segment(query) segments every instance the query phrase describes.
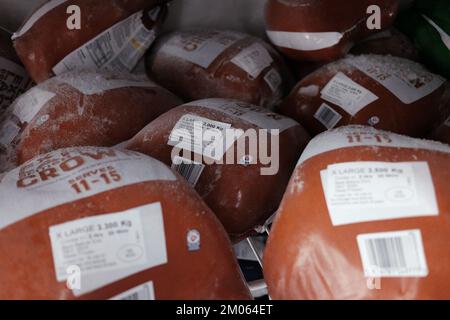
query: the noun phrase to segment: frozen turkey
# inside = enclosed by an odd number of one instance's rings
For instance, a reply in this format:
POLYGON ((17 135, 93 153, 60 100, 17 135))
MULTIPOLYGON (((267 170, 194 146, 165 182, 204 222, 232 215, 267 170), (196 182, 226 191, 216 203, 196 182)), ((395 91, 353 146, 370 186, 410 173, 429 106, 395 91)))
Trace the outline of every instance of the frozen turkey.
POLYGON ((224 30, 191 30, 171 33, 160 39, 146 57, 147 69, 149 76, 159 83, 187 101, 209 98, 223 98, 236 99, 246 102, 270 108, 274 107, 287 92, 290 88, 292 78, 282 58, 270 45, 259 39, 243 33, 224 30))
POLYGON ((450 146, 430 141, 415 139, 375 129, 371 127, 348 126, 323 133, 311 141, 302 156, 292 177, 270 233, 264 256, 264 272, 271 299, 450 299, 450 293, 450 252, 447 247, 450 240, 450 146))
POLYGON ((350 55, 343 59, 326 65, 302 79, 283 102, 280 107, 279 112, 298 121, 313 135, 332 128, 351 124, 368 125, 381 129, 417 137, 425 137, 440 121, 442 109, 448 101, 446 83, 445 79, 428 71, 421 65, 415 62, 398 57, 377 55, 366 55, 354 56, 350 55))
POLYGON ((296 122, 283 116, 270 112, 266 109, 235 100, 221 99, 206 99, 192 102, 172 109, 151 123, 132 139, 121 146, 147 154, 171 166, 188 180, 218 217, 234 240, 241 238, 266 221, 277 209, 292 171, 299 156, 309 139, 308 133, 296 122))
POLYGON ((165 0, 121 0, 109 1, 87 0, 51 0, 45 2, 30 16, 13 36, 14 44, 18 54, 33 80, 39 83, 55 75, 74 70, 90 70, 131 71, 153 42, 159 30, 160 25, 166 13, 165 0))
POLYGON ((113 146, 131 138, 151 121, 170 109, 183 103, 176 96, 152 82, 144 76, 137 76, 126 73, 95 73, 86 71, 63 74, 50 79, 31 89, 17 99, 0 123, 0 145, 10 156, 11 160, 20 164, 40 154, 46 153, 60 148, 76 146, 113 146))
POLYGON ((0 183, 0 299, 105 299, 128 300, 180 299, 184 300, 233 299, 249 299, 250 295, 233 254, 231 244, 223 227, 212 212, 189 185, 162 163, 140 153, 95 147, 80 147, 59 150, 37 157, 5 175, 0 183))

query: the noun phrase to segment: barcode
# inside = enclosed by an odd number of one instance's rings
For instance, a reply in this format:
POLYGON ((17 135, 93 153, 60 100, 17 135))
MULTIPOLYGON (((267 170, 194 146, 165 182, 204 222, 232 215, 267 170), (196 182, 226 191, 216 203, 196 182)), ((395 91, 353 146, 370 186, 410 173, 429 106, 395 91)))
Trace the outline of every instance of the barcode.
POLYGON ((373 277, 398 277, 415 276, 422 277, 428 275, 428 269, 426 263, 421 234, 420 230, 412 230, 408 231, 403 231, 373 234, 359 235, 357 239, 360 252, 366 276, 373 277))
POLYGON ((196 185, 205 167, 202 163, 200 163, 183 158, 179 157, 175 157, 173 161, 172 168, 185 178, 192 187, 196 185))
POLYGON ((121 300, 140 300, 139 295, 139 293, 137 292, 133 293, 132 294, 122 298, 121 300))
POLYGON ((342 116, 330 107, 327 104, 323 103, 318 110, 314 116, 317 120, 323 124, 327 129, 331 129, 335 127, 337 124, 342 118, 342 116))
POLYGON ((101 68, 105 64, 112 59, 114 55, 114 51, 111 42, 112 41, 110 32, 106 32, 106 33, 100 36, 94 41, 86 46, 88 52, 91 57, 92 61, 96 64, 97 68, 101 68))
POLYGON ((149 282, 129 290, 110 299, 111 300, 139 300, 141 301, 154 300, 155 298, 153 283, 149 282))
POLYGON ((282 79, 280 74, 279 74, 277 70, 273 69, 272 69, 265 75, 264 79, 265 81, 269 86, 273 92, 277 92, 280 87, 282 83, 282 79))

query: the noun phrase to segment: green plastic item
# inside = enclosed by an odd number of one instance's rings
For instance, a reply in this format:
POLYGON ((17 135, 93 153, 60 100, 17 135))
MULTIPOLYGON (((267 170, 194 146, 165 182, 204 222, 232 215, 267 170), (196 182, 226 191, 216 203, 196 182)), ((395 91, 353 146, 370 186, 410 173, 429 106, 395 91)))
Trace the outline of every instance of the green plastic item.
POLYGON ((409 36, 417 48, 424 62, 432 70, 450 79, 450 0, 416 0, 411 8, 401 13, 397 21, 397 27, 404 33, 409 36))

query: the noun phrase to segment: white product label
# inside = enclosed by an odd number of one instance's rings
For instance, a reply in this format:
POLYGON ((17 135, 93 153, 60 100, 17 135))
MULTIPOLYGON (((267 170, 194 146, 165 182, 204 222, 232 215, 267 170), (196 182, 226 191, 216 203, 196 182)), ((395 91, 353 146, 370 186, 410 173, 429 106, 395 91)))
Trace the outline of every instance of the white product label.
POLYGON ((47 209, 88 197, 121 187, 147 181, 164 180, 175 180, 176 178, 172 171, 160 162, 142 154, 136 152, 106 148, 90 147, 78 147, 58 150, 38 157, 7 173, 0 184, 0 210, 1 214, 0 229, 47 209))
POLYGON ((14 40, 17 38, 21 37, 23 35, 32 28, 35 23, 39 20, 46 14, 55 8, 64 3, 68 1, 69 0, 51 0, 43 4, 39 9, 35 11, 18 32, 13 35, 12 40, 14 40))
POLYGON ((317 111, 314 116, 317 120, 323 124, 327 129, 331 129, 335 127, 342 118, 342 116, 337 112, 329 106, 327 104, 323 103, 317 111))
POLYGON ((68 73, 62 74, 55 78, 55 81, 66 83, 86 95, 90 95, 102 93, 109 90, 128 87, 141 87, 146 88, 157 87, 157 85, 146 77, 130 76, 130 79, 118 79, 113 76, 109 77, 105 74, 96 74, 85 72, 75 73, 77 74, 68 73))
POLYGON ((294 32, 272 31, 267 31, 267 34, 272 43, 280 47, 304 51, 312 51, 319 50, 335 46, 340 42, 343 37, 343 34, 336 32, 294 32))
POLYGON ((423 18, 435 28, 438 32, 445 46, 450 50, 450 36, 440 27, 432 20, 426 16, 424 15, 422 15, 423 18))
POLYGON ((430 94, 439 88, 445 82, 444 78, 429 72, 421 65, 412 61, 397 57, 373 55, 374 56, 353 56, 345 60, 346 61, 382 85, 405 104, 410 104, 415 102, 430 94))
POLYGON ((269 86, 272 91, 272 92, 276 93, 276 92, 280 91, 281 86, 282 82, 282 78, 278 71, 276 69, 272 69, 265 75, 264 79, 265 81, 269 86))
POLYGON ((100 215, 68 222, 50 227, 49 232, 57 281, 62 282, 67 280, 70 275, 67 271, 69 267, 76 266, 80 271, 80 287, 73 289, 75 295, 81 295, 92 291, 136 273, 167 263, 167 253, 162 210, 159 202, 116 213, 100 215))
MULTIPOLYGON (((136 65, 153 42, 156 36, 155 30, 148 30, 142 22, 143 12, 141 11, 116 24, 76 50, 68 55, 53 68, 53 72, 57 75, 74 70, 98 70, 121 71, 131 71, 136 65)), ((153 10, 160 10, 158 7, 153 10)))
POLYGON ((228 48, 238 41, 248 36, 237 32, 227 31, 215 31, 199 32, 193 35, 189 33, 178 33, 174 35, 159 49, 166 54, 180 58, 191 62, 206 69, 215 61, 217 57, 221 54, 228 48))
POLYGON ((0 112, 10 106, 18 96, 24 92, 30 87, 31 81, 28 76, 24 68, 0 56, 0 112))
POLYGON ((357 241, 365 275, 367 277, 426 277, 428 274, 428 270, 422 238, 420 230, 407 230, 400 231, 377 233, 358 235, 357 241))
POLYGON ((216 110, 228 115, 233 116, 260 127, 260 128, 270 130, 278 130, 282 132, 299 124, 296 121, 278 114, 269 111, 269 110, 253 105, 237 101, 222 99, 205 99, 202 100, 191 102, 185 105, 194 106, 216 110))
POLYGON ((18 98, 12 107, 13 114, 18 117, 21 122, 25 122, 30 123, 36 115, 42 108, 45 105, 53 98, 57 95, 52 92, 44 90, 38 87, 34 87, 18 98))
POLYGON ((439 214, 434 186, 428 164, 424 162, 350 162, 330 165, 321 172, 322 184, 331 221, 334 226, 364 222, 424 216, 435 216, 439 214))
POLYGON ((309 143, 299 160, 298 165, 320 154, 331 151, 346 148, 365 146, 381 147, 400 148, 419 149, 450 153, 450 146, 438 142, 412 138, 376 129, 372 127, 358 126, 352 125, 331 130, 318 135, 309 143))
POLYGON ((190 114, 182 116, 175 126, 170 135, 168 144, 173 146, 199 154, 201 154, 218 161, 222 159, 227 150, 233 145, 234 140, 226 139, 226 130, 231 129, 231 124, 216 121, 190 114))
POLYGON ((131 289, 112 298, 109 300, 135 300, 144 301, 155 300, 155 295, 153 282, 151 281, 131 289))
POLYGON ((265 47, 259 43, 255 43, 250 46, 244 49, 234 57, 231 61, 233 63, 248 73, 252 77, 256 79, 261 73, 261 72, 267 68, 272 64, 273 60, 269 53, 265 47))
POLYGON ((2 126, 0 129, 0 147, 7 148, 18 134, 19 134, 20 130, 20 127, 16 125, 13 121, 7 120, 2 126))
POLYGON ((195 187, 205 167, 205 165, 201 163, 191 160, 177 156, 173 159, 172 168, 187 180, 189 184, 195 187))
POLYGON ((355 82, 351 79, 341 72, 339 72, 331 79, 321 92, 322 99, 339 106, 352 116, 354 116, 365 107, 378 99, 378 97, 371 92, 355 82))

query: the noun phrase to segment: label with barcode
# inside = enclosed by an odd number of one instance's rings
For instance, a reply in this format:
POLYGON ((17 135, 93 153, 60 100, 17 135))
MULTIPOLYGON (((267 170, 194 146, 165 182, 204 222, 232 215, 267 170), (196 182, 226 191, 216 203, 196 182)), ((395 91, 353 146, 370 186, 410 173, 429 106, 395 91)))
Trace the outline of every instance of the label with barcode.
POLYGON ((331 79, 321 92, 321 98, 340 107, 348 113, 353 116, 355 115, 365 107, 374 101, 379 100, 377 96, 362 86, 355 82, 343 73, 339 72, 331 79))
POLYGON ((255 43, 248 47, 245 48, 230 61, 245 71, 252 77, 256 79, 261 73, 264 70, 272 64, 273 60, 268 51, 264 46, 258 43, 255 43))
POLYGON ((323 103, 315 114, 314 117, 315 118, 324 125, 327 129, 331 129, 335 127, 337 124, 342 118, 342 116, 337 112, 329 106, 327 104, 323 103))
POLYGON ((272 68, 272 69, 268 71, 264 78, 265 81, 274 93, 278 92, 281 90, 282 78, 280 74, 277 70, 272 68))
POLYGON ((231 129, 231 124, 220 122, 190 114, 188 114, 181 117, 171 132, 168 143, 169 145, 203 155, 215 160, 221 160, 225 153, 233 144, 237 136, 233 139, 227 139, 226 131, 231 129))
POLYGON ((152 281, 143 284, 113 297, 109 300, 135 300, 144 301, 155 300, 154 286, 152 281))
POLYGON ((187 180, 191 185, 195 187, 205 167, 205 165, 201 163, 191 160, 177 156, 173 159, 172 168, 187 180))
MULTIPOLYGON (((119 22, 93 39, 74 51, 53 67, 53 72, 57 75, 74 70, 98 70, 121 71, 131 71, 136 65, 140 59, 156 38, 155 30, 148 30, 142 22, 144 11, 140 11, 126 19, 119 22)), ((153 10, 160 10, 158 8, 153 10)))
POLYGON ((335 226, 356 223, 422 216, 437 216, 439 212, 432 176, 427 162, 349 162, 329 165, 321 174, 322 182, 327 206, 332 224, 335 226))
POLYGON ((365 277, 426 277, 428 274, 428 270, 421 232, 420 230, 406 230, 404 231, 385 232, 381 233, 363 234, 357 236, 357 241, 364 271, 365 277))
POLYGON ((168 55, 177 57, 191 62, 206 69, 228 48, 240 40, 248 36, 239 32, 229 31, 222 31, 213 30, 209 31, 200 31, 193 34, 191 33, 178 32, 172 35, 164 44, 160 49, 160 51, 168 55))

